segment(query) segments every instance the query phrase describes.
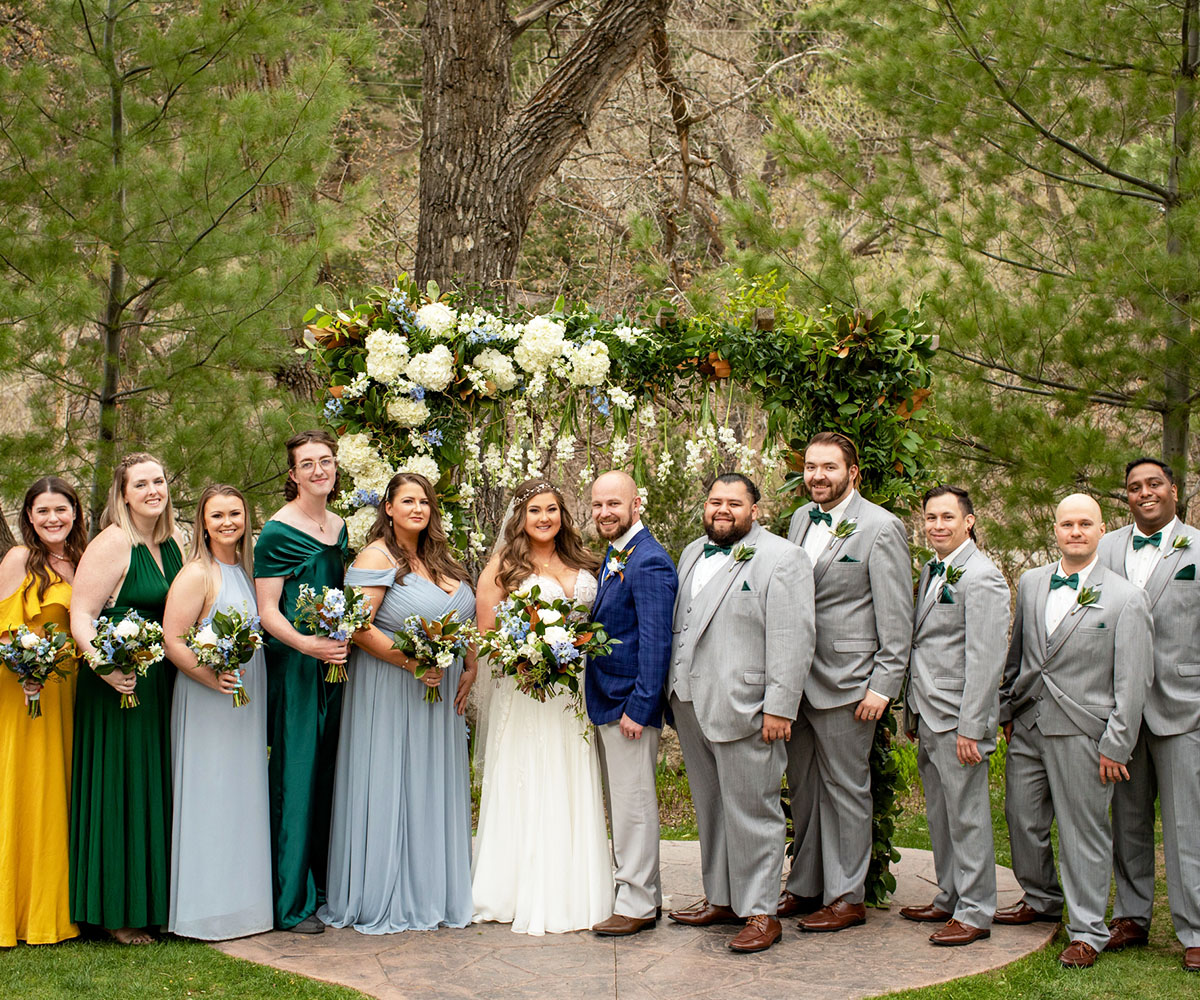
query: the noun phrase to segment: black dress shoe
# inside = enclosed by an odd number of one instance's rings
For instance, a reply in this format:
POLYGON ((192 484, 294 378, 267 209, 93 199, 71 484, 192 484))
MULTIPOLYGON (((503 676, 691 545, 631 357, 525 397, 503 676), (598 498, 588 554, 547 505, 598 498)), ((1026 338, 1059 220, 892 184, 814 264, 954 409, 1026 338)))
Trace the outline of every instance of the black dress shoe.
POLYGON ((323 922, 314 914, 311 914, 292 927, 287 929, 295 933, 314 935, 324 933, 326 928, 323 922))

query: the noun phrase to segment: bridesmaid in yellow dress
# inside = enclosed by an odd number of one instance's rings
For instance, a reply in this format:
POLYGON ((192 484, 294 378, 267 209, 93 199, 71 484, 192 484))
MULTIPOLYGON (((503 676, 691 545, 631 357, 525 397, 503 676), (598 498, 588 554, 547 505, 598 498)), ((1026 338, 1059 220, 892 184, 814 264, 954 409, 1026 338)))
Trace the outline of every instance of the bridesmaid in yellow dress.
MULTIPOLYGON (((41 718, 29 719, 26 698, 39 690, 31 683, 24 691, 18 677, 5 670, 0 678, 0 947, 12 947, 18 942, 49 944, 75 937, 80 933, 69 917, 68 818, 76 664, 70 660, 68 677, 53 678, 40 690, 41 718)), ((19 525, 25 545, 12 548, 0 562, 0 639, 22 624, 34 629, 50 622, 69 632, 69 604, 76 565, 86 544, 86 530, 78 497, 69 483, 52 475, 36 481, 25 494, 19 525)))

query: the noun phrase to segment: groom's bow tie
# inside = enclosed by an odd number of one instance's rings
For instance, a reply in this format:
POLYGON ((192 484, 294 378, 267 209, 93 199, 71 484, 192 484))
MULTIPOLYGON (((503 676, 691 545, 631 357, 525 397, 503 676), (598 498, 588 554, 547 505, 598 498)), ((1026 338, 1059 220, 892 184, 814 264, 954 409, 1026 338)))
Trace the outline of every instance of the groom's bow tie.
POLYGON ((1050 589, 1055 590, 1062 586, 1066 586, 1074 590, 1078 590, 1079 578, 1079 573, 1073 573, 1068 576, 1062 576, 1055 572, 1051 577, 1050 589))
POLYGON ((832 518, 831 514, 823 511, 816 507, 809 509, 808 513, 812 523, 814 524, 823 522, 832 529, 832 518))
POLYGON ((1162 540, 1162 531, 1160 530, 1151 535, 1145 536, 1134 533, 1132 543, 1134 551, 1139 551, 1143 546, 1149 545, 1158 548, 1162 540))
POLYGON ((704 548, 704 554, 705 558, 718 554, 728 555, 731 552, 732 546, 722 546, 712 543, 705 543, 704 548))

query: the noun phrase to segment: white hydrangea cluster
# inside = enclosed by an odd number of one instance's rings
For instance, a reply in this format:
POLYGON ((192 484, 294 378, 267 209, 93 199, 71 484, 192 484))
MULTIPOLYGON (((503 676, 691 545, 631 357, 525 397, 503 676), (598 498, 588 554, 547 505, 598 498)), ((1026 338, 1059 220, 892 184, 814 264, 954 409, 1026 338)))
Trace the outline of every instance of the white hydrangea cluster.
POLYGON ((526 323, 520 338, 514 350, 515 359, 522 369, 531 374, 544 372, 563 354, 564 348, 565 326, 561 323, 539 315, 526 323))
POLYGON ((415 400, 408 396, 391 397, 387 404, 387 411, 389 419, 402 427, 417 427, 423 425, 428 418, 430 413, 428 405, 424 400, 415 400))
POLYGON ((363 506, 348 516, 345 520, 349 541, 350 548, 356 551, 361 550, 365 545, 368 533, 377 516, 377 508, 373 506, 363 506))
POLYGON ((439 302, 425 304, 418 309, 415 315, 416 324, 435 338, 443 338, 455 330, 459 322, 459 315, 448 306, 439 302))
POLYGON ((527 387, 526 396, 530 399, 536 399, 544 394, 549 384, 545 372, 538 372, 530 377, 527 387))
POLYGON ((637 419, 640 426, 646 429, 654 429, 657 425, 657 411, 653 402, 647 401, 637 410, 637 419))
POLYGON ((638 340, 643 338, 647 335, 647 331, 641 328, 623 325, 615 328, 611 331, 613 335, 626 344, 633 344, 638 340))
POLYGON ((455 366, 454 355, 446 345, 438 344, 429 351, 414 356, 407 365, 406 372, 409 379, 430 391, 443 392, 454 378, 455 366))
POLYGON ((485 310, 477 308, 469 313, 464 311, 458 315, 457 329, 459 333, 466 333, 475 330, 500 338, 504 338, 506 325, 503 319, 485 310))
POLYGON ((391 468, 371 444, 369 437, 363 433, 352 433, 344 436, 339 440, 338 457, 340 465, 353 479, 356 486, 368 490, 375 490, 382 495, 385 491, 388 482, 394 473, 391 468))
POLYGON ((389 384, 400 378, 404 374, 410 355, 407 340, 400 335, 383 329, 375 329, 365 338, 366 356, 366 372, 370 378, 384 384, 389 384))
POLYGON ((569 380, 573 386, 599 386, 604 382, 608 375, 610 365, 609 348, 603 341, 592 340, 575 347, 567 348, 570 361, 569 380))
POLYGON ((612 406, 623 410, 632 411, 635 405, 634 397, 629 392, 618 386, 609 386, 606 391, 612 406))
POLYGON ((518 384, 519 377, 514 367, 512 359, 506 355, 492 348, 487 348, 479 353, 473 361, 473 366, 477 369, 502 392, 510 391, 518 384))
POLYGON ((430 480, 430 482, 436 484, 440 478, 441 473, 437 463, 433 458, 427 455, 416 455, 406 458, 398 471, 419 474, 430 480))

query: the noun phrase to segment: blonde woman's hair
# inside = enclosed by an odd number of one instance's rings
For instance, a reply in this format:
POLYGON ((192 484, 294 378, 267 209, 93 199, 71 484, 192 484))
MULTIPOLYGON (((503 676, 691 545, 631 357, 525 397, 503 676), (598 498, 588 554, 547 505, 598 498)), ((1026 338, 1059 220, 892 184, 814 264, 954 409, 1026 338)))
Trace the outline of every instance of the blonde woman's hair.
POLYGON ((227 484, 211 484, 204 489, 198 501, 196 517, 186 562, 199 562, 205 570, 205 581, 204 604, 207 608, 217 596, 213 589, 212 568, 216 563, 204 521, 206 506, 211 499, 219 496, 235 498, 241 502, 245 516, 245 532, 237 544, 235 552, 237 563, 245 572, 249 579, 253 581, 253 552, 251 511, 243 495, 237 488, 227 484))
MULTIPOLYGON (((103 529, 114 524, 121 528, 133 546, 145 543, 134 525, 124 496, 129 470, 132 466, 143 463, 155 463, 163 470, 165 479, 165 466, 156 456, 142 451, 124 455, 116 467, 106 506, 101 516, 99 527, 103 529)), ((166 505, 156 521, 151 541, 155 544, 160 544, 173 536, 175 529, 175 517, 168 487, 166 505)))

